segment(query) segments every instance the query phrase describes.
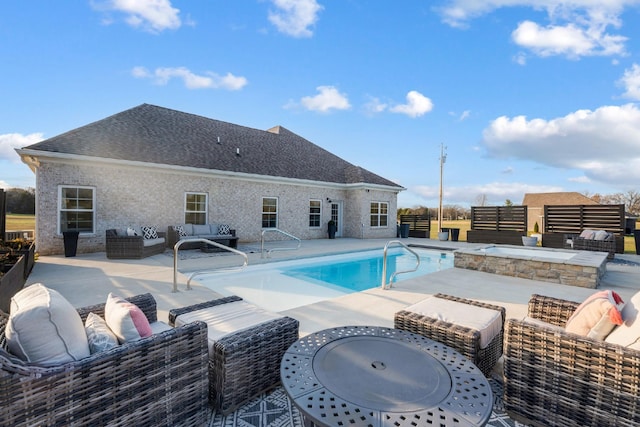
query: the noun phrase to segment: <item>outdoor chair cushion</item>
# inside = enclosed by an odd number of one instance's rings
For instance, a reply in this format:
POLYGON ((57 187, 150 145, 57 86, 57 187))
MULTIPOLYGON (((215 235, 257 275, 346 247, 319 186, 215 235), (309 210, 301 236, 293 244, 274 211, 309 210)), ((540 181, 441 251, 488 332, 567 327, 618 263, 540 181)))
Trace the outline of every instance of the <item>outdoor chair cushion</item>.
POLYGON ((143 239, 143 246, 147 247, 152 246, 159 244, 163 244, 165 241, 166 240, 162 237, 157 237, 159 238, 151 239, 143 239))
POLYGON ((242 300, 232 302, 214 307, 210 307, 181 314, 176 317, 175 323, 176 327, 196 321, 202 321, 207 323, 209 344, 210 352, 215 342, 228 335, 251 328, 251 327, 283 317, 282 315, 268 311, 242 300))
POLYGON ((638 313, 640 306, 640 292, 638 292, 629 300, 621 312, 623 323, 619 326, 618 326, 606 337, 605 342, 609 343, 616 344, 635 349, 640 350, 640 320, 638 320, 638 313))
POLYGON ((127 342, 135 341, 152 335, 152 331, 148 320, 144 313, 134 304, 109 292, 105 307, 105 319, 107 324, 116 336, 121 344, 127 342))
POLYGON ((493 339, 501 332, 503 325, 500 311, 490 309, 466 304, 432 296, 404 309, 406 311, 429 317, 435 319, 469 328, 474 329, 480 332, 480 348, 486 348, 493 339))
POLYGON ((201 224, 203 225, 198 224, 194 224, 193 227, 193 235, 207 235, 211 233, 209 224, 201 224))
POLYGON ((85 330, 87 337, 91 354, 92 354, 108 350, 119 345, 118 339, 108 326, 103 318, 92 312, 87 315, 85 323, 85 330))
POLYGON ((90 352, 87 337, 82 320, 76 309, 59 293, 38 283, 28 286, 17 293, 12 299, 9 319, 5 331, 8 349, 14 355, 25 361, 46 366, 53 366, 79 360, 89 356, 90 352))
POLYGON ((603 290, 592 295, 583 302, 576 310, 566 323, 566 331, 602 341, 616 326, 622 324, 622 318, 621 311, 624 307, 624 303, 618 294, 610 290, 603 290))

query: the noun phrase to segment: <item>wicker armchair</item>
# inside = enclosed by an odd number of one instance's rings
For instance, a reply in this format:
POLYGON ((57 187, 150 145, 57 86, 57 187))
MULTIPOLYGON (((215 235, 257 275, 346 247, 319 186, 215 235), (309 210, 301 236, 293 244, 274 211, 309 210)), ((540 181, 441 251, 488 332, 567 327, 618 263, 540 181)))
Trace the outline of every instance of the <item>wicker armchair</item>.
MULTIPOLYGON (((209 358, 209 403, 217 410, 224 414, 230 413, 257 395, 274 387, 280 383, 280 363, 285 352, 299 337, 299 322, 293 318, 282 316, 275 319, 237 331, 212 342, 209 358)), ((239 296, 229 296, 183 308, 170 310, 169 321, 171 325, 175 324, 178 316, 187 313, 202 310, 213 310, 217 307, 242 300, 239 296)))
MULTIPOLYGON (((145 245, 145 239, 141 236, 119 236, 114 228, 106 231, 105 243, 106 255, 108 259, 141 259, 153 255, 163 253, 166 248, 165 240, 151 245, 145 245)), ((158 237, 164 239, 166 236, 166 232, 158 232, 158 237)))
POLYGON ((529 301, 528 316, 563 328, 541 326, 524 321, 512 319, 507 320, 505 331, 504 366, 504 406, 510 417, 521 422, 538 426, 639 426, 640 420, 640 351, 565 332, 563 326, 580 303, 548 297, 533 295, 529 301))
MULTIPOLYGON (((138 341, 125 344, 104 352, 94 354, 82 360, 55 367, 41 367, 26 363, 10 355, 6 350, 5 331, 8 315, 0 311, 0 426, 83 426, 99 425, 120 426, 188 426, 205 425, 207 417, 207 326, 200 321, 166 331, 138 341)), ((156 302, 150 293, 128 299, 143 310, 150 322, 157 321, 156 302)), ((104 304, 77 309, 84 321, 90 311, 104 317, 104 304)))

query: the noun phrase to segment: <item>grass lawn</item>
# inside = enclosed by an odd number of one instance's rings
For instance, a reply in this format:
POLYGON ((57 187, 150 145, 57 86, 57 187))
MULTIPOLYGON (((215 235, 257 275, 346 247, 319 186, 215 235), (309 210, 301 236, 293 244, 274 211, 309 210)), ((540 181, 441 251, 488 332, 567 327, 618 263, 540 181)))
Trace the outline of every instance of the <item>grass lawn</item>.
POLYGON ((35 215, 17 214, 6 214, 6 231, 23 230, 35 230, 35 215))

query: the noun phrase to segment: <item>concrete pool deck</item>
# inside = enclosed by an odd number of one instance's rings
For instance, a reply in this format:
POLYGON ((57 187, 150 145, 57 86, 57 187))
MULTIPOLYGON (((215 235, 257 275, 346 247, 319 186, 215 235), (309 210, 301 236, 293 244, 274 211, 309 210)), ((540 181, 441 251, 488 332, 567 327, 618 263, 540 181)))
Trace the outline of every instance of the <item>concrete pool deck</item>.
MULTIPOLYGON (((432 294, 440 292, 502 305, 507 309, 507 317, 525 317, 529 298, 534 293, 577 301, 583 300, 595 291, 590 289, 461 269, 454 268, 397 283, 391 289, 383 290, 378 287, 282 312, 300 321, 300 334, 305 335, 322 329, 343 325, 368 325, 393 326, 393 316, 395 312, 432 294)), ((219 297, 216 293, 197 283, 197 277, 192 283, 193 290, 186 291, 186 274, 178 274, 178 292, 173 293, 173 258, 171 251, 140 260, 107 260, 105 253, 79 254, 75 257, 53 256, 40 256, 26 284, 41 283, 58 291, 77 307, 104 302, 109 292, 127 296, 151 292, 157 301, 160 320, 166 320, 169 309, 197 303, 219 297)), ((273 252, 271 259, 262 259, 259 253, 248 253, 249 265, 280 260, 372 249, 382 249, 389 239, 363 239, 340 238, 303 241, 300 250, 273 252)), ((598 288, 615 290, 627 302, 640 288, 640 256, 616 254, 616 261, 608 263, 607 269, 598 288)), ((185 272, 242 264, 237 256, 213 254, 198 255, 192 258, 180 260, 178 266, 181 272, 185 272)), ((414 244, 447 250, 483 246, 487 245, 414 238, 400 239, 403 244, 414 244)), ((244 245, 259 250, 260 244, 244 245)))

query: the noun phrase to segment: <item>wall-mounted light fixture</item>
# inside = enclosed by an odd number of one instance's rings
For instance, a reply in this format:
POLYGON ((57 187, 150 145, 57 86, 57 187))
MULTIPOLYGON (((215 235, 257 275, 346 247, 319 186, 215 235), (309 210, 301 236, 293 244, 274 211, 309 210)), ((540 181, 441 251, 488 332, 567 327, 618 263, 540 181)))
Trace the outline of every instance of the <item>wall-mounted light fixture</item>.
POLYGON ((332 203, 332 200, 331 199, 327 197, 326 199, 328 203, 332 203))

